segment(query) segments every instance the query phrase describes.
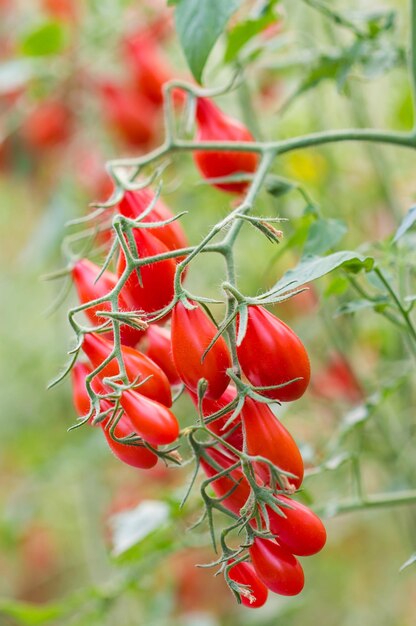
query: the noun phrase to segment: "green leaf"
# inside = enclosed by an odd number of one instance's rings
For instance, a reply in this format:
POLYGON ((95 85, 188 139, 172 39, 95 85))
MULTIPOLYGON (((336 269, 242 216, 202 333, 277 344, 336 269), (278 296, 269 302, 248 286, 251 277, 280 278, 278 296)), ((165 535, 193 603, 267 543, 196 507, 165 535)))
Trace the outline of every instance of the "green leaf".
POLYGON ((362 270, 370 271, 375 261, 372 257, 365 257, 355 252, 349 251, 342 251, 323 257, 304 257, 297 267, 286 272, 283 276, 274 286, 271 291, 276 291, 283 292, 287 290, 292 290, 302 285, 317 279, 329 273, 335 269, 342 267, 345 271, 356 273, 362 270))
POLYGON ((402 571, 413 564, 416 563, 416 553, 413 553, 409 559, 405 561, 399 570, 400 572, 402 571))
POLYGON ((336 246, 348 230, 346 225, 343 221, 334 219, 318 219, 311 225, 306 243, 304 249, 304 255, 320 255, 326 252, 330 249, 336 246))
POLYGON ((416 204, 410 208, 397 230, 395 234, 393 239, 393 243, 396 243, 413 225, 416 221, 416 204))
POLYGON ((296 187, 296 184, 286 179, 273 175, 268 175, 266 180, 265 187, 267 192, 275 197, 279 197, 286 194, 296 187))
POLYGON ((61 23, 49 21, 43 23, 25 35, 21 43, 22 52, 27 56, 45 56, 57 54, 62 51, 66 43, 66 31, 61 23))
POLYGON ((14 619, 19 625, 26 626, 39 626, 45 624, 51 623, 52 619, 54 622, 63 612, 62 606, 58 605, 49 605, 41 606, 29 603, 10 600, 2 600, 0 603, 0 616, 6 616, 14 619))
POLYGON ((170 516, 170 506, 164 502, 156 500, 144 500, 134 509, 115 515, 110 518, 110 523, 113 533, 113 556, 119 556, 147 537, 147 536, 167 522, 170 516))
POLYGON ((217 40, 224 30, 227 23, 232 14, 239 8, 242 0, 180 0, 176 3, 175 14, 176 27, 185 56, 194 78, 200 83, 205 65, 212 49, 217 40))
POLYGON ((338 317, 342 315, 348 314, 352 314, 363 309, 368 308, 375 308, 379 312, 384 310, 388 303, 388 298, 382 296, 376 300, 378 301, 371 301, 363 299, 355 300, 344 304, 339 307, 335 313, 334 317, 338 317))
POLYGON ((229 63, 235 60, 242 48, 254 37, 260 33, 271 24, 277 21, 277 17, 271 7, 270 9, 256 19, 252 18, 238 24, 228 33, 227 45, 224 57, 224 62, 229 63))

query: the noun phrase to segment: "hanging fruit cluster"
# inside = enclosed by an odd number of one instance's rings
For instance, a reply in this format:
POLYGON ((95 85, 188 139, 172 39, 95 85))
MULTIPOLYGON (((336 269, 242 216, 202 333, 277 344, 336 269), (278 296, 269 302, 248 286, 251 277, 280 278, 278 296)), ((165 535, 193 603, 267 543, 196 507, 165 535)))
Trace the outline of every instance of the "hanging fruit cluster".
MULTIPOLYGON (((269 590, 282 595, 296 595, 303 589, 304 575, 297 556, 310 556, 323 548, 326 538, 324 526, 314 513, 292 497, 302 484, 304 472, 303 459, 294 439, 270 408, 270 404, 295 401, 303 395, 310 380, 310 365, 306 349, 293 331, 264 307, 236 297, 227 313, 230 322, 218 328, 207 312, 205 298, 192 297, 184 286, 185 273, 196 247, 188 247, 186 236, 172 212, 150 188, 125 191, 113 210, 114 238, 107 261, 118 251, 114 273, 83 258, 72 265, 72 277, 81 304, 72 313, 84 312, 91 326, 82 326, 71 316, 85 360, 78 360, 72 370, 74 404, 80 419, 100 427, 113 454, 126 464, 143 469, 154 467, 160 457, 173 462, 181 462, 176 449, 180 436, 187 437, 197 465, 205 475, 201 490, 211 520, 213 508, 231 517, 231 525, 223 533, 221 567, 231 588, 247 607, 263 606, 269 590), (172 392, 182 387, 197 407, 199 419, 181 433, 177 417, 172 411, 172 392), (235 549, 226 544, 225 535, 244 528, 247 538, 235 549)), ((240 196, 248 187, 247 179, 257 170, 258 155, 249 151, 195 150, 194 159, 202 175, 220 189, 240 196), (232 181, 215 181, 232 176, 232 181)), ((253 138, 245 127, 222 112, 210 99, 197 97, 196 116, 198 141, 250 142, 253 138)), ((141 52, 141 46, 134 41, 129 50, 134 57, 141 52)), ((155 85, 154 99, 156 103, 161 93, 155 85)))

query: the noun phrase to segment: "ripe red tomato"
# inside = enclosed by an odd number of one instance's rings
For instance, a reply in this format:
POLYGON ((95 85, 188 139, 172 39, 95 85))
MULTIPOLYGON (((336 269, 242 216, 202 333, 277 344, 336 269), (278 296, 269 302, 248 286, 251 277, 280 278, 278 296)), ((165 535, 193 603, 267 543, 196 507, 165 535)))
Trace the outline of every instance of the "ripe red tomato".
POLYGON ((171 443, 175 441, 179 434, 179 426, 176 418, 172 412, 165 406, 134 391, 123 391, 120 402, 126 412, 138 435, 152 445, 162 445, 171 443))
MULTIPOLYGON (((255 456, 260 455, 270 460, 274 465, 283 470, 293 474, 298 478, 287 478, 288 482, 299 488, 302 482, 304 471, 302 456, 292 436, 266 404, 257 402, 247 397, 241 415, 245 436, 246 447, 248 454, 255 456)), ((255 467, 258 474, 266 484, 270 484, 270 470, 264 463, 256 463, 255 467)))
MULTIPOLYGON (((150 205, 154 199, 154 193, 149 189, 144 189, 137 191, 126 191, 122 199, 119 204, 118 209, 121 214, 131 219, 137 219, 150 205)), ((186 247, 188 246, 187 238, 179 222, 177 220, 162 227, 152 229, 151 234, 162 242, 168 250, 174 250, 186 247)), ((143 221, 147 223, 167 220, 175 216, 159 197, 152 210, 143 221)), ((178 258, 177 263, 182 259, 178 258)))
POLYGON ((261 306, 249 306, 247 330, 241 345, 237 349, 237 353, 240 364, 245 375, 254 386, 266 386, 279 385, 297 378, 301 379, 285 386, 274 390, 262 391, 262 395, 285 402, 293 401, 301 397, 309 384, 310 376, 310 362, 305 348, 295 333, 285 324, 261 306))
MULTIPOLYGON (((218 418, 211 422, 207 423, 207 428, 217 435, 220 436, 237 449, 242 451, 243 447, 243 437, 241 419, 239 415, 225 431, 223 428, 233 412, 230 412, 218 418)), ((218 400, 214 400, 204 397, 202 404, 202 411, 205 418, 208 418, 231 402, 236 397, 236 391, 233 386, 229 386, 218 400)), ((196 407, 198 406, 198 398, 196 394, 188 390, 190 396, 196 407)))
MULTIPOLYGON (((174 297, 174 281, 176 265, 173 258, 144 265, 140 269, 142 284, 140 284, 136 269, 132 272, 122 288, 121 295, 129 307, 149 313, 159 311, 168 305, 174 297)), ((168 251, 167 247, 147 229, 134 229, 133 233, 139 257, 143 258, 161 254, 168 251)), ((124 271, 126 266, 125 253, 121 253, 118 260, 117 271, 119 277, 124 271)))
POLYGON ((145 337, 140 346, 141 350, 145 354, 159 366, 166 375, 172 385, 180 384, 181 380, 173 362, 170 331, 166 328, 153 324, 148 327, 145 337))
MULTIPOLYGON (((155 466, 158 460, 157 455, 140 443, 135 443, 134 445, 122 443, 114 440, 105 424, 101 423, 103 433, 111 450, 116 457, 124 463, 133 467, 141 469, 149 469, 155 466)), ((135 429, 128 416, 125 413, 119 420, 114 430, 115 436, 120 439, 134 433, 135 429)), ((110 403, 106 403, 106 408, 111 407, 110 403)))
MULTIPOLYGON (((240 468, 232 470, 230 474, 221 477, 210 483, 213 490, 217 497, 222 498, 221 504, 226 508, 238 515, 241 509, 246 503, 251 491, 250 487, 240 468)), ((201 457, 200 461, 201 466, 207 477, 211 478, 215 476, 223 469, 229 468, 235 463, 236 459, 212 447, 204 449, 210 460, 201 457)))
POLYGON ((32 111, 31 111, 23 123, 21 131, 24 139, 30 148, 41 151, 49 149, 66 142, 70 138, 72 123, 72 114, 65 104, 56 100, 46 100, 38 104, 39 105, 32 111))
POLYGON ((313 375, 311 388, 314 395, 332 401, 341 399, 351 403, 359 403, 364 400, 365 394, 357 378, 351 368, 349 364, 343 356, 335 353, 329 357, 328 361, 324 368, 313 375))
POLYGON ((291 596, 299 594, 302 590, 304 585, 304 574, 301 566, 297 559, 287 550, 279 545, 275 541, 259 538, 257 537, 249 550, 250 556, 256 573, 265 585, 269 589, 275 593, 286 596, 291 596))
POLYGON ((92 369, 88 364, 78 361, 73 367, 71 371, 71 377, 73 396, 73 403, 78 416, 81 417, 87 415, 90 409, 90 399, 85 386, 85 379, 88 374, 91 373, 92 369))
POLYGON ((248 586, 248 589, 243 589, 240 595, 242 604, 249 608, 258 608, 262 606, 266 603, 268 595, 268 589, 259 578, 256 574, 252 565, 246 562, 241 562, 233 566, 229 571, 229 576, 231 579, 239 584, 248 586))
MULTIPOLYGON (((72 270, 72 275, 80 302, 84 304, 95 299, 106 296, 117 284, 117 276, 106 270, 97 282, 95 282, 101 268, 87 259, 81 259, 75 265, 72 270)), ((126 345, 134 347, 145 333, 126 324, 122 324, 120 330, 121 342, 126 345)), ((106 319, 96 315, 96 311, 111 311, 111 305, 108 301, 98 305, 84 310, 84 312, 92 323, 96 326, 103 324, 106 319)), ((120 295, 119 300, 119 306, 121 311, 127 311, 128 308, 120 295)), ((104 334, 107 339, 112 340, 113 336, 112 330, 104 334)))
POLYGON ((326 542, 326 531, 322 522, 318 516, 306 506, 294 500, 283 495, 279 495, 278 499, 286 503, 292 508, 282 507, 285 518, 268 508, 270 527, 271 532, 277 536, 277 542, 292 553, 299 556, 307 556, 312 555, 320 551, 324 546, 326 542))
MULTIPOLYGON (((198 98, 196 111, 197 131, 197 141, 240 141, 249 142, 253 141, 253 137, 246 127, 236 120, 226 115, 210 100, 206 98, 198 98)), ((258 156, 255 152, 205 151, 195 151, 193 155, 197 166, 204 178, 218 178, 240 173, 253 174, 257 168, 258 156)), ((231 182, 229 183, 213 183, 215 187, 231 193, 241 194, 249 187, 247 182, 231 182)))
POLYGON ((204 312, 198 304, 192 309, 186 308, 182 302, 178 302, 173 309, 171 330, 172 352, 174 362, 179 375, 187 387, 196 394, 199 380, 203 378, 208 382, 206 397, 214 400, 219 398, 228 386, 229 378, 225 371, 231 366, 231 360, 226 342, 223 337, 219 338, 206 355, 202 363, 201 361, 203 353, 217 332, 217 328, 204 312))
MULTIPOLYGON (((169 382, 166 376, 163 372, 153 361, 143 354, 133 348, 126 346, 122 346, 122 353, 128 379, 131 383, 140 375, 139 382, 150 376, 149 379, 137 388, 142 394, 167 406, 171 406, 172 402, 171 392, 169 382)), ((101 336, 91 333, 87 333, 84 337, 82 348, 92 364, 96 368, 106 359, 111 352, 112 348, 112 344, 101 336)), ((102 378, 120 375, 117 358, 113 358, 102 370, 99 375, 102 378)))
POLYGON ((154 142, 157 136, 157 128, 158 120, 157 113, 151 101, 146 97, 127 87, 118 85, 110 81, 106 81, 100 85, 100 89, 105 115, 109 124, 127 144, 135 148, 149 149, 154 142))

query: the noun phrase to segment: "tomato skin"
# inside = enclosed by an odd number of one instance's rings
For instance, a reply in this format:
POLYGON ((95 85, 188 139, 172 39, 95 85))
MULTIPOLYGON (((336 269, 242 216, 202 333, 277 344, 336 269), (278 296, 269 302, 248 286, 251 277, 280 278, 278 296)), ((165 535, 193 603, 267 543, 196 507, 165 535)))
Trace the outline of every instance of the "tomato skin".
MULTIPOLYGON (((231 416, 232 410, 230 412, 218 418, 211 422, 207 423, 207 428, 212 432, 224 438, 230 444, 239 450, 243 450, 243 436, 241 419, 239 415, 226 430, 222 429, 231 416)), ((208 418, 231 402, 236 397, 236 391, 233 386, 229 386, 218 400, 211 400, 204 397, 202 404, 202 410, 204 418, 208 418)), ((198 398, 196 394, 188 390, 188 393, 196 407, 198 407, 198 398)))
POLYGON ((73 403, 78 416, 82 417, 88 414, 90 409, 90 399, 85 386, 85 379, 88 374, 91 373, 92 369, 88 364, 78 361, 73 367, 71 371, 71 379, 73 395, 73 403))
POLYGON ((154 142, 157 136, 157 115, 153 104, 144 95, 137 93, 129 88, 107 80, 100 85, 100 91, 105 115, 109 123, 122 139, 129 145, 135 148, 148 149, 154 142))
MULTIPOLYGON (((79 300, 83 304, 98 298, 106 296, 116 285, 118 279, 116 275, 106 270, 97 282, 95 282, 101 268, 87 259, 80 259, 74 266, 72 270, 72 275, 79 300)), ((124 345, 135 346, 145 333, 126 324, 122 324, 120 329, 121 341, 124 345)), ((93 307, 84 310, 84 313, 95 326, 102 325, 106 319, 96 315, 96 311, 111 311, 111 303, 108 301, 93 307)), ((120 295, 119 300, 120 310, 127 312, 128 308, 120 295)), ((113 337, 113 334, 111 330, 103 335, 111 341, 113 337)))
POLYGON ((219 399, 229 384, 229 378, 225 371, 231 366, 231 360, 227 345, 222 336, 217 340, 205 357, 205 361, 201 362, 202 355, 217 332, 217 328, 204 312, 199 305, 192 309, 187 309, 181 301, 175 305, 172 314, 171 334, 172 344, 172 353, 174 362, 179 375, 187 387, 197 394, 198 381, 202 378, 206 379, 207 383, 206 397, 213 400, 219 399))
MULTIPOLYGON (((127 346, 122 346, 121 349, 128 379, 131 383, 140 375, 140 381, 150 376, 149 380, 145 382, 139 387, 140 393, 167 406, 172 406, 172 400, 169 382, 166 376, 160 368, 150 359, 139 351, 127 346)), ((89 333, 84 336, 82 348, 92 364, 96 368, 106 359, 111 352, 113 346, 111 342, 96 334, 89 333)), ((120 373, 117 358, 113 358, 103 369, 99 374, 100 378, 116 376, 120 373)))
POLYGON ((285 402, 293 401, 301 397, 306 390, 310 379, 310 362, 305 348, 295 333, 285 324, 261 306, 249 306, 247 331, 241 345, 237 347, 237 353, 240 364, 245 375, 254 386, 265 386, 280 385, 296 378, 302 379, 277 389, 262 391, 262 395, 285 402))
MULTIPOLYGON (((196 141, 237 141, 252 142, 254 138, 245 126, 238 121, 226 115, 209 98, 198 98, 196 111, 197 131, 196 141)), ((255 172, 259 158, 255 152, 205 151, 195 151, 193 154, 196 165, 204 178, 217 178, 239 173, 251 173, 255 172)), ((231 182, 229 183, 212 183, 219 189, 232 193, 241 194, 249 187, 247 182, 231 182)))
POLYGON ((45 100, 29 113, 22 126, 22 136, 31 149, 39 151, 48 150, 66 142, 70 138, 72 123, 72 115, 66 105, 59 101, 55 100, 45 100))
MULTIPOLYGON (((304 472, 303 460, 299 450, 292 436, 266 404, 256 402, 247 397, 241 413, 247 451, 252 456, 260 455, 268 459, 279 468, 293 474, 298 478, 287 478, 287 480, 297 488, 301 485, 304 472)), ((263 463, 255 462, 255 469, 259 476, 267 485, 270 481, 270 475, 269 468, 263 463)))
MULTIPOLYGON (((104 422, 100 424, 104 435, 110 449, 115 456, 124 463, 133 467, 141 469, 149 469, 155 466, 158 460, 157 455, 143 445, 133 445, 125 444, 115 441, 111 436, 104 422)), ((133 433, 135 429, 128 416, 124 413, 119 420, 114 430, 115 436, 121 439, 133 433)), ((112 406, 109 402, 103 401, 104 410, 112 406)))
MULTIPOLYGON (((221 498, 229 493, 227 497, 221 500, 221 504, 226 508, 238 515, 241 509, 246 503, 251 491, 250 487, 240 468, 236 468, 229 475, 225 475, 211 482, 210 485, 217 497, 221 498)), ((215 448, 212 447, 204 449, 210 460, 201 457, 200 461, 201 466, 208 478, 214 477, 221 471, 214 467, 215 464, 224 469, 231 467, 238 460, 227 455, 215 448)))
POLYGON ((149 326, 146 332, 145 340, 142 343, 141 348, 142 352, 146 355, 158 365, 166 375, 170 383, 173 385, 179 384, 181 381, 173 361, 170 330, 154 324, 149 326))
POLYGON ((287 550, 276 543, 275 541, 256 537, 253 544, 249 549, 249 553, 256 573, 265 585, 269 589, 275 593, 286 596, 291 596, 299 594, 302 590, 304 585, 304 574, 301 566, 297 559, 287 550))
POLYGON ((240 596, 242 604, 249 608, 259 608, 266 603, 268 596, 268 589, 256 574, 256 573, 252 565, 246 562, 241 562, 233 566, 229 571, 229 577, 234 581, 240 584, 249 586, 248 592, 251 594, 248 596, 241 594, 240 596))
POLYGON ((176 418, 172 412, 165 406, 134 391, 131 390, 123 392, 120 401, 136 432, 147 442, 153 445, 160 445, 169 444, 175 441, 179 434, 179 426, 176 418))
MULTIPOLYGON (((137 273, 134 269, 122 288, 121 295, 129 307, 149 313, 161 310, 171 302, 174 296, 174 281, 176 265, 173 259, 167 259, 142 266, 140 270, 142 281, 142 286, 139 282, 137 273)), ((147 230, 134 228, 133 233, 139 257, 143 258, 161 254, 168 251, 167 247, 157 238, 147 230)), ((120 277, 125 270, 126 264, 124 253, 120 253, 117 267, 117 273, 120 277)))
MULTIPOLYGON (((118 206, 119 213, 130 219, 136 219, 144 212, 154 199, 154 193, 149 189, 143 189, 136 191, 126 191, 118 206)), ((186 236, 178 220, 164 226, 153 229, 150 233, 162 242, 168 250, 174 250, 187 247, 188 243, 186 236)), ((167 220, 175 216, 159 197, 151 211, 142 222, 148 223, 167 220)), ((180 257, 175 262, 180 262, 180 257)))
POLYGON ((326 531, 322 522, 318 516, 306 506, 286 496, 279 494, 278 500, 286 503, 292 508, 282 507, 282 510, 286 517, 282 517, 272 509, 268 509, 270 528, 271 532, 277 536, 277 540, 281 546, 298 556, 310 556, 320 551, 324 546, 326 542, 326 531))

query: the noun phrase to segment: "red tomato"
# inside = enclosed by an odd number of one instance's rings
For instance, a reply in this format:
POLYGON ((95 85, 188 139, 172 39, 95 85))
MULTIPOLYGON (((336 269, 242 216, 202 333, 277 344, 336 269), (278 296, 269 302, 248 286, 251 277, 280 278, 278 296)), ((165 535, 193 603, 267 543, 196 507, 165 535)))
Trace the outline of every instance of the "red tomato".
MULTIPOLYGON (((150 189, 143 189, 138 191, 126 191, 118 207, 119 212, 126 217, 133 219, 137 218, 144 212, 154 199, 154 195, 150 189)), ((150 234, 161 240, 168 250, 174 250, 186 247, 188 244, 186 236, 179 222, 175 221, 167 225, 153 229, 150 234)), ((151 222, 164 221, 173 217, 171 210, 158 198, 152 210, 143 221, 147 223, 151 222)), ((181 261, 178 257, 177 262, 181 261)))
MULTIPOLYGON (((161 369, 150 359, 146 356, 133 348, 126 346, 122 346, 122 353, 128 379, 131 383, 140 375, 139 382, 150 376, 150 378, 139 387, 140 393, 167 406, 171 406, 172 402, 170 387, 168 379, 161 369)), ((112 344, 108 341, 100 336, 92 333, 87 333, 84 337, 82 348, 92 364, 96 368, 106 359, 111 352, 112 348, 112 344)), ((113 358, 102 370, 99 375, 102 378, 120 375, 117 358, 113 358)))
POLYGON ((85 386, 85 379, 88 374, 91 373, 92 369, 88 364, 78 361, 73 367, 71 371, 71 376, 73 395, 73 403, 78 416, 81 417, 87 415, 90 409, 90 399, 85 386))
POLYGON ((164 372, 172 385, 180 384, 181 380, 173 362, 170 331, 155 324, 149 326, 146 332, 146 335, 140 347, 143 353, 155 362, 164 372))
POLYGON ((300 377, 300 380, 274 390, 262 391, 262 395, 285 402, 296 400, 302 396, 308 386, 310 378, 310 365, 308 355, 304 346, 295 333, 285 324, 261 306, 249 306, 247 331, 241 344, 237 349, 237 353, 240 364, 245 375, 254 386, 266 386, 279 385, 300 377))
POLYGON ((110 81, 101 84, 101 92, 105 114, 109 123, 125 142, 136 148, 148 149, 154 142, 157 136, 157 123, 158 125, 157 113, 152 102, 148 100, 145 96, 137 93, 129 88, 118 85, 110 81))
MULTIPOLYGON (((238 450, 243 450, 243 437, 241 419, 239 415, 228 428, 223 430, 224 426, 233 412, 231 411, 223 416, 222 416, 207 424, 208 429, 217 435, 223 438, 238 450)), ((202 409, 204 417, 208 418, 231 402, 235 398, 236 392, 234 386, 229 386, 218 400, 211 400, 205 397, 203 398, 202 409)), ((190 396, 196 407, 198 406, 198 399, 196 394, 188 390, 190 396)))
POLYGON ((341 354, 332 354, 328 360, 326 366, 312 377, 312 392, 317 396, 332 401, 342 399, 352 403, 359 403, 364 400, 365 394, 359 382, 346 359, 341 354))
POLYGON ((270 528, 271 532, 277 536, 277 542, 292 553, 301 556, 307 556, 312 555, 320 551, 324 546, 326 542, 326 530, 320 518, 306 506, 294 500, 283 495, 279 495, 277 499, 284 502, 292 508, 281 507, 285 517, 281 516, 273 510, 268 509, 270 528))
POLYGON ((52 17, 58 20, 66 21, 70 22, 76 20, 77 14, 76 0, 42 0, 42 6, 45 11, 52 17))
MULTIPOLYGON (((116 285, 118 280, 117 276, 108 271, 104 272, 97 282, 95 282, 101 268, 87 259, 81 259, 75 265, 72 271, 72 275, 80 302, 84 304, 95 299, 106 296, 116 285)), ((123 323, 120 330, 121 336, 121 342, 126 345, 132 346, 136 345, 140 338, 144 335, 144 331, 140 331, 123 323)), ((104 323, 105 319, 96 315, 96 311, 111 311, 111 303, 108 301, 99 305, 89 308, 84 311, 87 316, 92 323, 97 326, 104 323)), ((120 311, 127 311, 128 309, 120 295, 119 300, 120 311)), ((112 340, 113 335, 112 330, 104 334, 108 339, 112 340)))
POLYGON ((248 586, 248 589, 242 589, 240 595, 242 604, 247 607, 252 608, 258 608, 262 606, 266 603, 268 595, 268 589, 258 577, 252 565, 244 561, 233 566, 229 571, 229 576, 231 579, 239 584, 248 586))
MULTIPOLYGON (((270 460, 274 465, 283 470, 293 474, 298 478, 287 478, 288 482, 299 488, 302 482, 304 471, 302 456, 293 438, 286 428, 281 423, 266 404, 256 402, 247 397, 241 415, 245 436, 245 441, 248 454, 255 456, 260 455, 270 460)), ((270 484, 270 470, 264 463, 255 463, 256 471, 266 484, 270 484)))
POLYGON ((34 150, 46 150, 67 142, 71 134, 72 116, 70 111, 64 103, 53 100, 45 100, 38 105, 27 117, 24 121, 22 127, 22 135, 28 146, 34 150))
MULTIPOLYGON (((174 281, 176 265, 173 258, 144 265, 140 269, 142 284, 140 284, 136 269, 131 273, 124 285, 121 292, 124 301, 132 308, 148 313, 152 313, 161 310, 171 302, 174 296, 174 281)), ((133 233, 139 257, 143 258, 161 254, 168 251, 166 246, 148 230, 142 229, 134 229, 133 233)), ((119 257, 117 268, 118 277, 124 272, 126 265, 125 255, 121 253, 119 257)))
POLYGON ((279 545, 275 541, 259 538, 257 537, 249 550, 251 560, 255 569, 256 573, 269 590, 281 595, 290 596, 299 594, 302 590, 304 585, 304 574, 301 566, 297 559, 287 550, 279 545))
MULTIPOLYGON (((111 450, 116 457, 124 463, 133 467, 144 469, 149 469, 155 466, 158 460, 157 455, 140 443, 130 444, 125 444, 115 441, 111 436, 107 427, 102 423, 102 431, 111 450)), ((117 424, 114 431, 115 436, 121 439, 133 433, 135 429, 128 416, 125 413, 120 419, 117 424)))
POLYGON ((172 324, 171 331, 173 360, 180 377, 187 387, 196 394, 199 380, 203 378, 208 382, 206 397, 214 400, 219 398, 228 386, 229 378, 225 371, 231 366, 231 360, 226 342, 223 337, 219 338, 206 355, 202 363, 201 361, 203 353, 217 332, 216 326, 203 311, 199 305, 192 309, 186 308, 182 302, 178 302, 175 306, 172 313, 172 324))
MULTIPOLYGON (((218 498, 222 498, 228 494, 228 496, 221 500, 221 504, 226 508, 238 515, 241 509, 246 503, 251 491, 250 487, 240 468, 237 468, 230 473, 217 479, 210 483, 211 487, 218 498)), ((201 457, 200 461, 201 466, 207 477, 211 478, 215 476, 223 469, 230 468, 237 460, 215 448, 211 447, 204 449, 210 460, 201 457)))
MULTIPOLYGON (((253 137, 246 127, 236 120, 226 115, 210 100, 206 98, 198 98, 196 114, 197 128, 197 141, 240 141, 249 142, 253 141, 253 137)), ((255 172, 259 158, 255 152, 205 151, 194 151, 194 159, 197 166, 204 178, 217 178, 239 173, 251 173, 255 172)), ((242 194, 248 187, 248 182, 235 182, 233 183, 214 183, 215 187, 231 193, 242 194)))
POLYGON ((172 412, 165 406, 134 391, 124 391, 120 401, 136 431, 144 440, 153 445, 162 445, 171 443, 175 441, 179 434, 179 426, 176 418, 172 412))

